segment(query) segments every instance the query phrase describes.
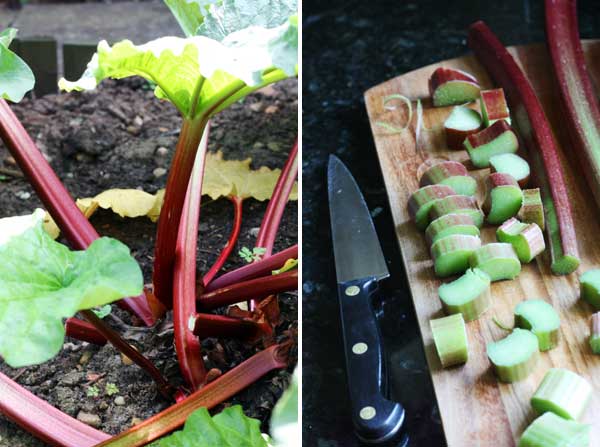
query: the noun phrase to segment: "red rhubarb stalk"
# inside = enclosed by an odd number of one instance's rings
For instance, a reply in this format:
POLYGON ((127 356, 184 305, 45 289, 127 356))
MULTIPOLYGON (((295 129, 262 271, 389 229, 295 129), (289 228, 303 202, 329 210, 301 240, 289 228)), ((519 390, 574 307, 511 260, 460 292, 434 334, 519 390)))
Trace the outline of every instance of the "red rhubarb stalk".
POLYGON ((264 258, 254 263, 245 265, 237 269, 227 273, 215 279, 205 287, 204 294, 212 291, 230 286, 236 283, 268 275, 274 270, 281 268, 288 259, 298 259, 298 246, 297 244, 267 258, 264 258))
POLYGON ((598 205, 600 206, 600 107, 586 68, 583 50, 579 38, 576 1, 555 0, 551 1, 547 0, 545 4, 547 41, 558 84, 563 107, 566 113, 562 114, 566 122, 572 146, 579 159, 588 184, 598 205))
POLYGON ((110 436, 83 423, 58 410, 16 383, 0 372, 0 413, 20 426, 28 432, 50 445, 58 447, 92 447, 110 438, 110 436))
POLYGON ((200 342, 193 332, 193 327, 190 327, 190 319, 193 319, 196 313, 196 261, 198 228, 202 190, 202 182, 205 165, 205 154, 208 142, 209 124, 207 124, 197 153, 188 187, 181 219, 177 241, 173 282, 173 317, 175 346, 181 372, 189 387, 195 390, 204 384, 206 376, 206 371, 202 357, 200 342))
POLYGON ((234 196, 229 198, 234 207, 234 218, 233 227, 227 243, 221 252, 218 258, 210 269, 203 277, 203 283, 205 287, 212 282, 217 273, 218 273, 230 255, 239 236, 242 221, 243 199, 234 196))
MULTIPOLYGON (((38 196, 74 249, 84 249, 100 236, 81 212, 49 164, 30 137, 18 119, 4 100, 0 99, 0 136, 17 162, 19 166, 34 188, 38 196)), ((131 311, 149 326, 154 325, 154 318, 144 295, 119 301, 120 306, 131 311)))
POLYGON ((182 127, 167 181, 165 196, 158 223, 153 277, 154 293, 167 309, 172 308, 172 297, 173 271, 175 259, 175 251, 178 233, 175 229, 179 228, 180 221, 190 177, 198 149, 207 120, 201 117, 194 120, 184 119, 182 127))
POLYGON ((98 345, 105 345, 107 341, 105 337, 91 324, 76 318, 68 318, 65 324, 66 335, 75 339, 98 345))
POLYGON ((259 300, 273 294, 293 290, 297 288, 298 282, 298 270, 296 269, 281 274, 258 278, 242 282, 206 293, 201 294, 198 298, 197 305, 203 310, 212 310, 217 308, 234 304, 247 300, 259 300))
POLYGON ((137 447, 145 445, 163 436, 180 427, 191 413, 201 407, 212 408, 233 396, 271 371, 277 369, 281 369, 287 367, 287 352, 290 347, 283 345, 275 345, 258 353, 231 370, 192 394, 188 398, 139 424, 127 431, 116 436, 111 439, 100 444, 96 447, 137 447))
POLYGON ((268 205, 260 227, 255 246, 266 249, 264 256, 265 258, 271 256, 277 231, 280 225, 281 219, 297 176, 297 163, 298 143, 296 139, 295 144, 290 153, 278 180, 268 205))
POLYGON ((526 146, 532 163, 534 180, 540 188, 546 212, 548 238, 551 251, 551 269, 556 274, 570 274, 579 266, 579 258, 573 220, 564 175, 554 137, 540 103, 531 85, 511 55, 484 22, 479 21, 470 26, 468 43, 478 59, 491 75, 492 79, 502 87, 507 95, 510 107, 515 112, 514 116, 526 146))
POLYGON ((262 323, 248 319, 244 319, 221 315, 205 314, 197 314, 195 318, 193 331, 196 336, 200 338, 217 337, 228 337, 253 340, 263 335, 267 335, 273 332, 270 326, 267 322, 262 323))

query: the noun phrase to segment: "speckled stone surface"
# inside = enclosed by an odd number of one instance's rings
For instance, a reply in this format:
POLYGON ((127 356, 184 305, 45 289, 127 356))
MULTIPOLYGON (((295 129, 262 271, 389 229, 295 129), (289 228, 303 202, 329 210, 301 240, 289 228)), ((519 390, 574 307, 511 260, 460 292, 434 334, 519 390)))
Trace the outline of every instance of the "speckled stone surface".
MULTIPOLYGON (((543 1, 392 1, 304 0, 303 95, 303 436, 304 447, 351 447, 360 445, 352 433, 340 327, 330 235, 326 187, 326 167, 328 155, 334 152, 348 165, 361 187, 372 214, 393 277, 385 283, 388 300, 384 301, 381 323, 388 355, 392 397, 402 402, 407 409, 407 430, 411 438, 411 446, 438 447, 446 444, 411 299, 407 287, 384 187, 363 101, 363 92, 370 87, 403 73, 437 61, 463 55, 469 51, 466 45, 466 31, 469 24, 479 19, 484 19, 506 45, 544 41, 543 1)), ((586 1, 579 4, 580 27, 582 38, 600 37, 600 1, 586 1)))

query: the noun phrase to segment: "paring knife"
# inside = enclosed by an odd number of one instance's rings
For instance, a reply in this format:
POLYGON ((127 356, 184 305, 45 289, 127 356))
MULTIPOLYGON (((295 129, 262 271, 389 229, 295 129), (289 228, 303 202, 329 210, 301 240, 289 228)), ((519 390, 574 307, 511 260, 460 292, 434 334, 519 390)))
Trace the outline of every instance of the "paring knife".
POLYGON ((328 169, 328 189, 333 245, 345 349, 347 375, 352 408, 352 418, 356 433, 361 440, 371 443, 387 442, 399 432, 403 424, 405 412, 400 404, 387 399, 387 377, 380 333, 373 305, 373 299, 378 293, 378 282, 389 275, 380 244, 367 206, 355 180, 344 164, 335 155, 330 155, 328 169))

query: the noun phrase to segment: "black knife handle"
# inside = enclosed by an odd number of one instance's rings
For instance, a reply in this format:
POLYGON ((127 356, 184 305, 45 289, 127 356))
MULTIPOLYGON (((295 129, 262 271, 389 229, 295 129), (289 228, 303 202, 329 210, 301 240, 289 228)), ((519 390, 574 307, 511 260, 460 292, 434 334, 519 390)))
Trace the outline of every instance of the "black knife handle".
POLYGON ((338 285, 338 292, 343 330, 348 382, 352 408, 352 417, 357 435, 364 441, 370 443, 378 443, 387 441, 397 433, 402 425, 405 413, 401 404, 387 400, 387 379, 380 333, 373 306, 373 296, 378 292, 378 282, 374 277, 345 282, 338 285))

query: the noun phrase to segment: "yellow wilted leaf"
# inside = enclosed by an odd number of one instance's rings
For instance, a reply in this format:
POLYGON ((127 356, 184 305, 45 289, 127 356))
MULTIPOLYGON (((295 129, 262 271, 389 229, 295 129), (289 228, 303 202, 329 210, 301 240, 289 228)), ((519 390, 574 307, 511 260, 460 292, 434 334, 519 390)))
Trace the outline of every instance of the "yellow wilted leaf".
MULTIPOLYGON (((239 197, 243 199, 251 197, 262 202, 270 198, 282 170, 278 169, 272 170, 264 166, 257 170, 250 170, 251 159, 241 160, 224 160, 222 152, 207 153, 202 193, 209 196, 214 200, 223 197, 239 197)), ((297 184, 290 195, 290 200, 297 200, 297 184)))

